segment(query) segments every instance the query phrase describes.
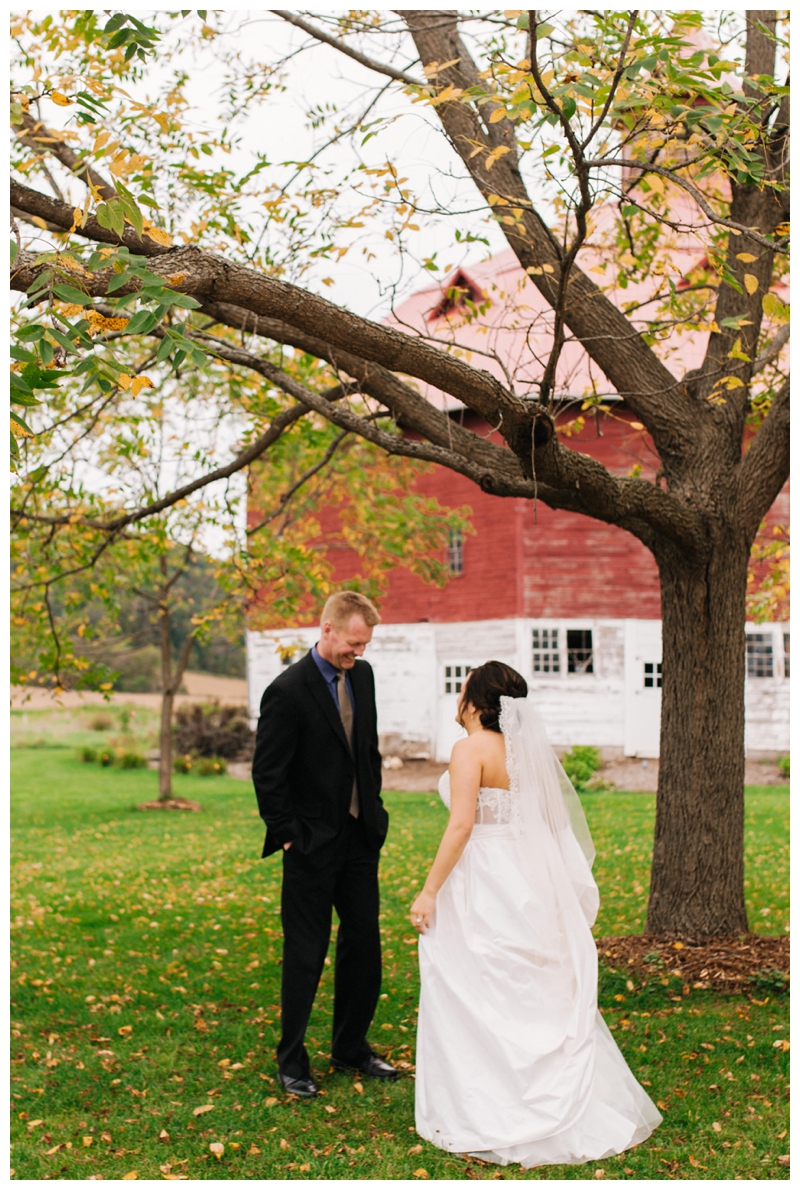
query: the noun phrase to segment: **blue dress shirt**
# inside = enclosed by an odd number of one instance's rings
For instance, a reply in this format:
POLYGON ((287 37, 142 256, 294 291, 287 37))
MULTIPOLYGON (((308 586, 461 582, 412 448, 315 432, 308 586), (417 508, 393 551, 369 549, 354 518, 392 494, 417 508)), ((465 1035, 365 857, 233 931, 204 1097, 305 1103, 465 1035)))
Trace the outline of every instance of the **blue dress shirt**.
MULTIPOLYGON (((313 659, 325 681, 337 708, 341 712, 339 705, 337 681, 340 671, 320 655, 315 644, 312 648, 311 653, 313 659)), ((345 671, 345 678, 354 715, 355 713, 355 699, 349 671, 345 671)))

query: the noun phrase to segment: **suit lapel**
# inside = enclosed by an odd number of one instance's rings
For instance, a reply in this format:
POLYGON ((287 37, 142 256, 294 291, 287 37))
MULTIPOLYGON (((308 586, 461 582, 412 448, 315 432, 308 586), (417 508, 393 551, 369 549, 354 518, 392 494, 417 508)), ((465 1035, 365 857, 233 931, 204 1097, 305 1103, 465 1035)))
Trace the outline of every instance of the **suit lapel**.
POLYGON ((306 681, 314 697, 337 736, 348 753, 352 754, 344 729, 340 714, 334 702, 326 683, 309 651, 306 660, 306 681))

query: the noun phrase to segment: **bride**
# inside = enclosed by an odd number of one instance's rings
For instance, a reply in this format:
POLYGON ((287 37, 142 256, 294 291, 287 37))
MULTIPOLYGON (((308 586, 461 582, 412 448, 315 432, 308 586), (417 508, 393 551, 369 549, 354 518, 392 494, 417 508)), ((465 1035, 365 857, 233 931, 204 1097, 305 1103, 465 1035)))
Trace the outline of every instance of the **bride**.
POLYGON ((528 697, 526 681, 509 666, 491 660, 469 674, 460 698, 457 720, 469 734, 454 746, 449 770, 440 780, 440 795, 450 810, 449 822, 423 888, 411 907, 411 921, 418 933, 421 983, 416 1065, 416 1129, 422 1137, 442 1149, 501 1164, 518 1163, 524 1167, 587 1162, 619 1153, 646 1140, 662 1117, 634 1077, 597 1009, 597 954, 591 930, 600 900, 591 872, 594 850, 580 802, 547 740, 542 720, 528 697))

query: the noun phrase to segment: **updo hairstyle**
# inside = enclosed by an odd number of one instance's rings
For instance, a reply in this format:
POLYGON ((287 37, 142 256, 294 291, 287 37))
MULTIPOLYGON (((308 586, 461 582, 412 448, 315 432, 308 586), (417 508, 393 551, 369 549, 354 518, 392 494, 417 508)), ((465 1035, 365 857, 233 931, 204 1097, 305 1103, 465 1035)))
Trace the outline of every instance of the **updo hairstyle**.
POLYGON ((469 672, 462 693, 462 706, 471 703, 479 713, 481 725, 485 729, 499 732, 500 698, 504 696, 515 698, 525 698, 529 692, 525 679, 510 666, 495 660, 491 660, 469 672))

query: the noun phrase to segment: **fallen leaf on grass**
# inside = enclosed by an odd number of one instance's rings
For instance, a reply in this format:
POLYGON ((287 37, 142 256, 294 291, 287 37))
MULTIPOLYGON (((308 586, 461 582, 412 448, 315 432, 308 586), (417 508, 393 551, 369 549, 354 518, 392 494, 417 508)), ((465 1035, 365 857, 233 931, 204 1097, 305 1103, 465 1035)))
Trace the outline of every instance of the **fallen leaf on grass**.
POLYGON ((691 1154, 689 1157, 689 1162, 692 1167, 700 1169, 707 1169, 707 1167, 703 1165, 691 1154))
POLYGON ((121 1180, 138 1180, 138 1172, 134 1170, 123 1175, 121 1180))
POLYGON ((330 1114, 336 1113, 337 1109, 331 1105, 326 1105, 325 1107, 325 1111, 330 1114))
POLYGON ((206 1104, 196 1107, 193 1111, 193 1116, 197 1117, 214 1109, 214 1104, 206 1104))
POLYGON ((129 1025, 125 1025, 118 1028, 118 1034, 123 1037, 127 1037, 130 1036, 133 1030, 133 1026, 129 1025))
POLYGON ((722 1126, 719 1122, 715 1121, 712 1124, 712 1129, 718 1133, 722 1131, 722 1126))
POLYGON ((268 1107, 273 1107, 278 1103, 278 1099, 274 1097, 269 1097, 264 1100, 263 1106, 268 1107))
POLYGON ((110 1132, 105 1129, 101 1134, 101 1138, 104 1142, 108 1143, 112 1143, 112 1136, 110 1132))
POLYGON ((417 1155, 423 1151, 423 1146, 420 1144, 416 1144, 409 1149, 407 1155, 417 1155))
POLYGON ((281 1150, 288 1150, 290 1147, 289 1142, 285 1138, 281 1138, 280 1142, 280 1146, 281 1150))
POLYGON ((45 1155, 48 1156, 53 1155, 58 1152, 62 1148, 62 1144, 58 1144, 46 1151, 45 1155))
POLYGON ((252 1144, 248 1150, 247 1155, 259 1155, 261 1151, 254 1143, 250 1143, 252 1144))
POLYGON ((599 1179, 603 1179, 605 1174, 605 1169, 596 1169, 593 1176, 595 1180, 599 1179))
POLYGON ((782 1155, 777 1158, 779 1164, 783 1166, 790 1166, 790 1154, 785 1154, 787 1155, 782 1155))
POLYGON ((90 1147, 93 1143, 93 1136, 83 1136, 82 1141, 84 1147, 90 1147))
POLYGON ((215 1155, 218 1160, 220 1160, 224 1153, 224 1144, 217 1142, 212 1142, 209 1146, 209 1150, 215 1155))
POLYGON ((159 1140, 168 1141, 170 1140, 169 1134, 166 1130, 162 1129, 159 1134, 159 1140))
POLYGON ((779 1049, 783 1052, 788 1052, 790 1049, 790 1041, 787 1039, 778 1039, 773 1044, 773 1048, 779 1049))
POLYGON ((417 1178, 424 1179, 429 1179, 430 1176, 427 1170, 421 1168, 414 1171, 413 1176, 417 1178))
POLYGON ((360 1094, 364 1094, 364 1089, 362 1083, 357 1081, 352 1085, 355 1091, 360 1094))
POLYGON ((27 1126, 29 1130, 31 1130, 43 1124, 44 1121, 41 1119, 37 1119, 28 1122, 27 1126))

